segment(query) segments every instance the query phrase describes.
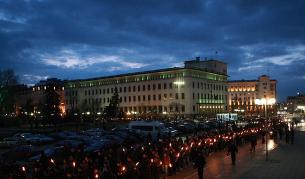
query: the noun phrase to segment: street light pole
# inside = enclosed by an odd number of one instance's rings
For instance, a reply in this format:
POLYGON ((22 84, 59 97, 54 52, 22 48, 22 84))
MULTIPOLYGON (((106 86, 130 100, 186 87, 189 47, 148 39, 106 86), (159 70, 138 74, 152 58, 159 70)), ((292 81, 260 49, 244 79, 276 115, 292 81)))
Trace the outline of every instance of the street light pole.
POLYGON ((267 123, 268 125, 267 112, 267 100, 265 100, 265 117, 266 121, 267 121, 265 125, 266 125, 265 129, 266 127, 265 141, 266 156, 266 161, 268 161, 268 143, 267 138, 268 130, 267 131, 268 127, 267 123))
POLYGON ((275 98, 271 98, 267 99, 265 98, 261 98, 263 99, 256 99, 255 102, 257 105, 264 105, 265 119, 266 120, 265 123, 266 127, 265 125, 265 139, 266 145, 265 143, 266 157, 266 162, 268 159, 268 140, 267 142, 268 136, 267 138, 268 132, 268 118, 267 109, 267 105, 271 105, 275 104, 276 100, 275 98))

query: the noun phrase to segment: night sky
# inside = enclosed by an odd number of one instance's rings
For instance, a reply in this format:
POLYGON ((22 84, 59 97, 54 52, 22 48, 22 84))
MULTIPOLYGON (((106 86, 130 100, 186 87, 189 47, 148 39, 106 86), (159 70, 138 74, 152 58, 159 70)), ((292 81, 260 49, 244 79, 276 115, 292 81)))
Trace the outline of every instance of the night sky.
POLYGON ((220 59, 228 64, 229 80, 246 79, 257 79, 259 75, 266 74, 278 80, 278 99, 283 100, 289 95, 294 95, 299 91, 305 93, 305 1, 289 0, 208 0, 204 1, 194 0, 80 0, 0 0, 0 69, 13 68, 18 75, 21 83, 32 84, 48 77, 55 77, 63 79, 74 79, 94 77, 178 66, 182 66, 184 60, 194 59, 196 56, 220 59))

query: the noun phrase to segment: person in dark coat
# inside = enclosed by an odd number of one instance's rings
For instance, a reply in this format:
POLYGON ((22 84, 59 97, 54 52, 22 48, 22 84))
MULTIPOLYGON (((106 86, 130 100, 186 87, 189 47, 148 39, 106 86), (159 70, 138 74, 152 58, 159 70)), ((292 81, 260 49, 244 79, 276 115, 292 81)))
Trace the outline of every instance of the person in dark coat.
POLYGON ((234 144, 233 140, 229 146, 228 151, 228 156, 230 153, 231 157, 232 165, 235 165, 236 158, 236 154, 238 151, 238 149, 235 143, 234 144))
POLYGON ((257 143, 257 139, 255 135, 253 135, 253 137, 252 135, 250 139, 251 141, 251 152, 255 152, 257 143))
POLYGON ((202 151, 199 151, 199 152, 196 159, 195 164, 197 168, 198 176, 199 179, 203 179, 203 174, 204 166, 206 165, 206 161, 205 156, 202 151))
POLYGON ((294 144, 294 137, 295 133, 293 127, 290 132, 291 144, 294 144))

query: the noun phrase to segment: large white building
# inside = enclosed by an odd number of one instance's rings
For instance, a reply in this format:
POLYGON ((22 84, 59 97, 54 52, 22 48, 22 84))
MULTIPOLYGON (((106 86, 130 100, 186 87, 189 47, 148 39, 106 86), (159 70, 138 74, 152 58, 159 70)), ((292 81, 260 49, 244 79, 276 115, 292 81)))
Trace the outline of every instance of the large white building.
POLYGON ((227 88, 227 64, 216 60, 206 60, 202 61, 198 58, 185 62, 185 67, 179 67, 148 71, 118 75, 97 78, 78 80, 67 81, 65 84, 66 107, 67 111, 77 111, 83 113, 100 114, 109 103, 116 87, 118 91, 120 99, 120 107, 125 114, 135 116, 174 115, 185 115, 183 116, 198 114, 207 115, 214 114, 218 112, 222 112, 226 110, 227 88))

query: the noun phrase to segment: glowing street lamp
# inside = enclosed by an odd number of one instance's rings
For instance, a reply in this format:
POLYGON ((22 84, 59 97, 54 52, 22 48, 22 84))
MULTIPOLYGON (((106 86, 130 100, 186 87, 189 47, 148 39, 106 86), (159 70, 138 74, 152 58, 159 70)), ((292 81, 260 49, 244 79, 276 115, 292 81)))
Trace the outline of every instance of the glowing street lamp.
MULTIPOLYGON (((274 98, 265 99, 267 98, 261 98, 263 99, 257 99, 255 100, 255 104, 260 105, 264 105, 265 115, 266 120, 267 118, 267 105, 274 105, 276 103, 276 99, 274 98)), ((265 148, 266 152, 266 162, 268 159, 268 148, 267 133, 267 124, 266 126, 265 140, 266 144, 265 146, 266 150, 265 148)))

